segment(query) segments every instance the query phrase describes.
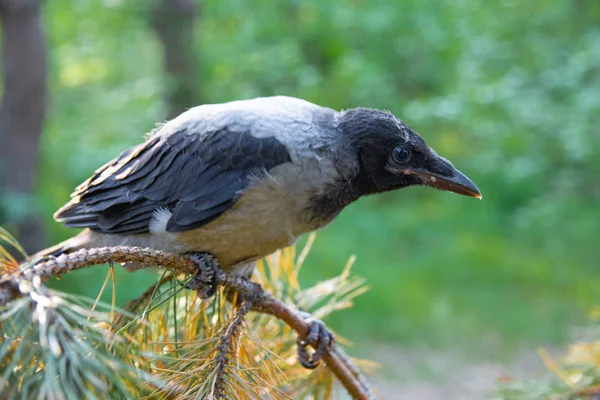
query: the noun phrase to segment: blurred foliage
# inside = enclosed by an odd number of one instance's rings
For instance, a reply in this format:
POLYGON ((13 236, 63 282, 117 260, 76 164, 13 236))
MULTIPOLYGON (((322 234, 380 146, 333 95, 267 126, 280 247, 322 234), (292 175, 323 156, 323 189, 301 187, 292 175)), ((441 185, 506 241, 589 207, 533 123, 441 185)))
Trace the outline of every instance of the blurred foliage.
POLYGON ((545 349, 540 349, 538 352, 549 372, 540 379, 521 380, 508 377, 504 377, 499 389, 492 398, 499 400, 539 399, 558 400, 566 399, 573 400, 597 400, 600 396, 600 346, 598 326, 595 326, 586 338, 577 343, 570 345, 566 354, 558 358, 554 358, 545 349))
MULTIPOLYGON (((433 148, 448 158, 479 185, 485 197, 481 202, 427 189, 411 189, 358 201, 321 234, 301 279, 309 284, 330 277, 348 254, 358 254, 357 267, 373 288, 350 310, 332 319, 333 327, 352 326, 350 336, 432 346, 462 345, 481 351, 503 350, 517 343, 562 341, 598 299, 600 195, 600 3, 593 0, 476 1, 308 0, 203 0, 197 31, 198 89, 204 103, 278 94, 292 95, 334 108, 364 106, 390 109, 422 134, 433 148)), ((149 26, 147 2, 116 0, 70 0, 68 7, 63 2, 46 2, 44 14, 50 49, 51 110, 43 142, 36 204, 47 218, 48 231, 56 242, 74 233, 51 221, 51 214, 68 200, 68 193, 98 167, 127 147, 140 142, 144 133, 164 118, 163 81, 159 44, 149 26)), ((81 294, 96 290, 103 280, 89 270, 60 282, 81 294)), ((130 287, 118 297, 121 302, 137 295, 152 278, 121 274, 119 279, 130 287)))

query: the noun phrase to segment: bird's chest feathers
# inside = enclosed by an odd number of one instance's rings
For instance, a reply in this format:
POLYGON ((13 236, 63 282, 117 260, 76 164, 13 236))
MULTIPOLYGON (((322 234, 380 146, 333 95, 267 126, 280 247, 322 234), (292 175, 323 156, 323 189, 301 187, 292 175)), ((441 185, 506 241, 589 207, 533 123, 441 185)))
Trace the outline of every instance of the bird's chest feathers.
POLYGON ((300 166, 289 164, 273 169, 269 175, 252 178, 253 181, 240 197, 236 204, 219 218, 203 227, 183 234, 192 242, 209 244, 212 251, 221 254, 214 254, 226 265, 263 257, 278 249, 294 243, 301 234, 321 228, 331 221, 321 218, 314 218, 307 210, 310 200, 320 189, 320 185, 314 182, 323 182, 323 174, 329 174, 328 166, 316 164, 300 166))

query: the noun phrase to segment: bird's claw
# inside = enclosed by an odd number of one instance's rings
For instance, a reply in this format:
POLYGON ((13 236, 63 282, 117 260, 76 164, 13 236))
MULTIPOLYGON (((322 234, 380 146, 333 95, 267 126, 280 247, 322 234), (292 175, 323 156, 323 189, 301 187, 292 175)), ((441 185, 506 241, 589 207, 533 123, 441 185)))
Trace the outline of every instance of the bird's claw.
POLYGON ((186 256, 195 262, 198 267, 197 271, 185 285, 186 289, 196 290, 200 298, 205 299, 212 297, 215 293, 217 288, 216 275, 216 270, 220 267, 217 259, 209 253, 187 253, 186 256))
POLYGON ((325 352, 331 348, 335 342, 335 336, 327 329, 325 324, 320 320, 307 313, 302 312, 298 312, 301 318, 303 318, 309 325, 305 340, 298 337, 297 342, 298 350, 298 357, 301 365, 308 369, 313 369, 318 366, 325 352), (315 349, 316 349, 312 355, 309 354, 308 349, 309 345, 314 345, 315 349))

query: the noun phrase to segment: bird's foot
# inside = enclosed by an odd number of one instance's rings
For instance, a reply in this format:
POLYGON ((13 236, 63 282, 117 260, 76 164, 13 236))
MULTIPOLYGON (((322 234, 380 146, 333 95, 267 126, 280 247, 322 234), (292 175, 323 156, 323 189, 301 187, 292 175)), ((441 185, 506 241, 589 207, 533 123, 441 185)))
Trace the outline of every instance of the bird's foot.
POLYGON ((297 341, 299 361, 303 367, 310 369, 314 369, 318 366, 323 355, 327 351, 332 347, 335 342, 335 336, 327 329, 325 324, 321 320, 314 318, 311 314, 300 311, 297 311, 298 315, 309 324, 305 340, 298 337, 297 341), (314 345, 315 350, 311 356, 308 352, 308 345, 314 345))
POLYGON ((216 272, 220 267, 217 259, 209 253, 188 253, 184 255, 194 261, 198 267, 196 272, 185 286, 189 289, 197 291, 200 298, 207 299, 211 297, 215 294, 217 287, 216 272))

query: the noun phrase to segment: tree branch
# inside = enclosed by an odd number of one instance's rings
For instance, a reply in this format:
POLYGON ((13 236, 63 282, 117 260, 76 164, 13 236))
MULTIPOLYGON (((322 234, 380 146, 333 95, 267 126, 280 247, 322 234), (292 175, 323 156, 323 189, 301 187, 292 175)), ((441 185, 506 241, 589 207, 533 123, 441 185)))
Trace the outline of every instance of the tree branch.
MULTIPOLYGON (((146 266, 160 266, 179 273, 194 274, 197 269, 196 263, 187 257, 171 254, 147 248, 117 246, 89 249, 83 249, 70 254, 64 254, 56 258, 45 260, 31 266, 24 265, 22 269, 0 279, 0 307, 22 294, 18 290, 20 283, 39 279, 46 279, 82 268, 107 263, 122 263, 133 262, 146 266)), ((248 298, 252 298, 252 310, 274 316, 284 322, 297 332, 301 337, 305 338, 309 329, 309 324, 291 307, 264 290, 256 283, 248 280, 227 275, 221 269, 216 272, 216 280, 217 284, 236 291, 241 295, 248 298)), ((375 398, 367 381, 354 364, 338 345, 334 344, 323 356, 326 365, 339 380, 354 399, 369 400, 375 398)))

